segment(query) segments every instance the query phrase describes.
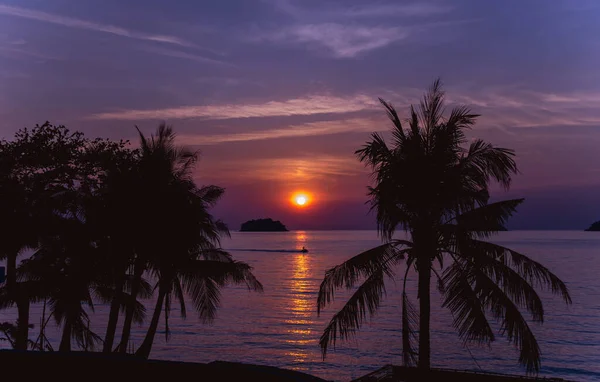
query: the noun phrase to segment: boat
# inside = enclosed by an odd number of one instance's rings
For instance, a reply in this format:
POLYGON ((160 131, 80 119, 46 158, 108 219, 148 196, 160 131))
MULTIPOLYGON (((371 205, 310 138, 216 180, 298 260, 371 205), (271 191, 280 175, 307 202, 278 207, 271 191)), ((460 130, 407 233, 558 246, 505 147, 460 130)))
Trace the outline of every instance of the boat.
POLYGON ((308 249, 307 249, 303 246, 300 252, 303 253, 307 253, 309 252, 308 249))

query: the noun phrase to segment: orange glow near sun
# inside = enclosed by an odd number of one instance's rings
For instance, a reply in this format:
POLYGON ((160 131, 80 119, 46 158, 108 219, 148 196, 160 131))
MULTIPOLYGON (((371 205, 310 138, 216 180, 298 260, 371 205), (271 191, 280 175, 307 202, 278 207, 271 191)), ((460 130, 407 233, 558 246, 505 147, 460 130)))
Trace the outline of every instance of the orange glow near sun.
POLYGON ((310 194, 306 192, 296 192, 291 196, 290 200, 292 204, 299 208, 307 207, 311 202, 312 198, 310 194))

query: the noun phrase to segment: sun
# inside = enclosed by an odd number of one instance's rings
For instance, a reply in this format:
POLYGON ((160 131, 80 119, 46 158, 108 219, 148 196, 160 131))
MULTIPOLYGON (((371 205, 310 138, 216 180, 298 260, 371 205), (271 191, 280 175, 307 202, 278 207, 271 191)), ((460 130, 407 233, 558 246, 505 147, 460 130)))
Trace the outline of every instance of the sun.
POLYGON ((312 197, 309 193, 302 191, 301 192, 297 192, 293 193, 290 199, 290 202, 294 205, 299 208, 307 207, 312 201, 312 197))

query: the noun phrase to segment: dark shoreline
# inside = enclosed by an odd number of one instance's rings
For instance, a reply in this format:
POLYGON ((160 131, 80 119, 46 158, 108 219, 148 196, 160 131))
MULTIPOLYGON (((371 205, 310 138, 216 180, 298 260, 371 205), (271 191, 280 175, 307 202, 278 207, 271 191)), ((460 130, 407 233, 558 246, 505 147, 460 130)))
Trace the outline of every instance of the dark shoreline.
MULTIPOLYGON (((147 360, 131 355, 107 354, 96 352, 71 352, 67 353, 30 351, 0 350, 0 362, 3 376, 13 376, 13 380, 27 381, 32 380, 45 380, 76 381, 88 380, 119 381, 123 380, 158 381, 180 381, 190 379, 197 381, 254 381, 277 382, 326 382, 326 380, 301 372, 269 366, 234 362, 216 361, 208 363, 199 363, 157 360, 147 360)), ((525 377, 492 373, 457 370, 437 369, 424 373, 414 368, 388 365, 353 381, 357 382, 434 381, 487 382, 543 381, 568 381, 560 378, 525 377)))
POLYGON ((300 372, 268 366, 241 363, 217 361, 206 363, 197 363, 173 361, 151 360, 146 360, 130 355, 107 354, 95 352, 72 352, 68 353, 28 351, 0 350, 0 362, 3 378, 17 381, 46 380, 73 381, 100 380, 108 382, 117 381, 186 381, 241 381, 292 382, 325 382, 325 380, 300 372))

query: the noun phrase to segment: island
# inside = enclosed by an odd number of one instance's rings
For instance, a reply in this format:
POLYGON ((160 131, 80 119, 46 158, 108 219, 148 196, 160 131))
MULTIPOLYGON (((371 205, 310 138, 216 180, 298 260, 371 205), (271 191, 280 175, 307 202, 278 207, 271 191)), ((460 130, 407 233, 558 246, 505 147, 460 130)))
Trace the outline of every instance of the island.
POLYGON ((284 232, 288 231, 285 225, 279 221, 275 221, 270 218, 266 218, 262 219, 251 220, 246 222, 241 225, 240 232, 284 232))
POLYGON ((584 231, 600 231, 600 221, 597 221, 592 224, 591 224, 589 228, 584 231))

